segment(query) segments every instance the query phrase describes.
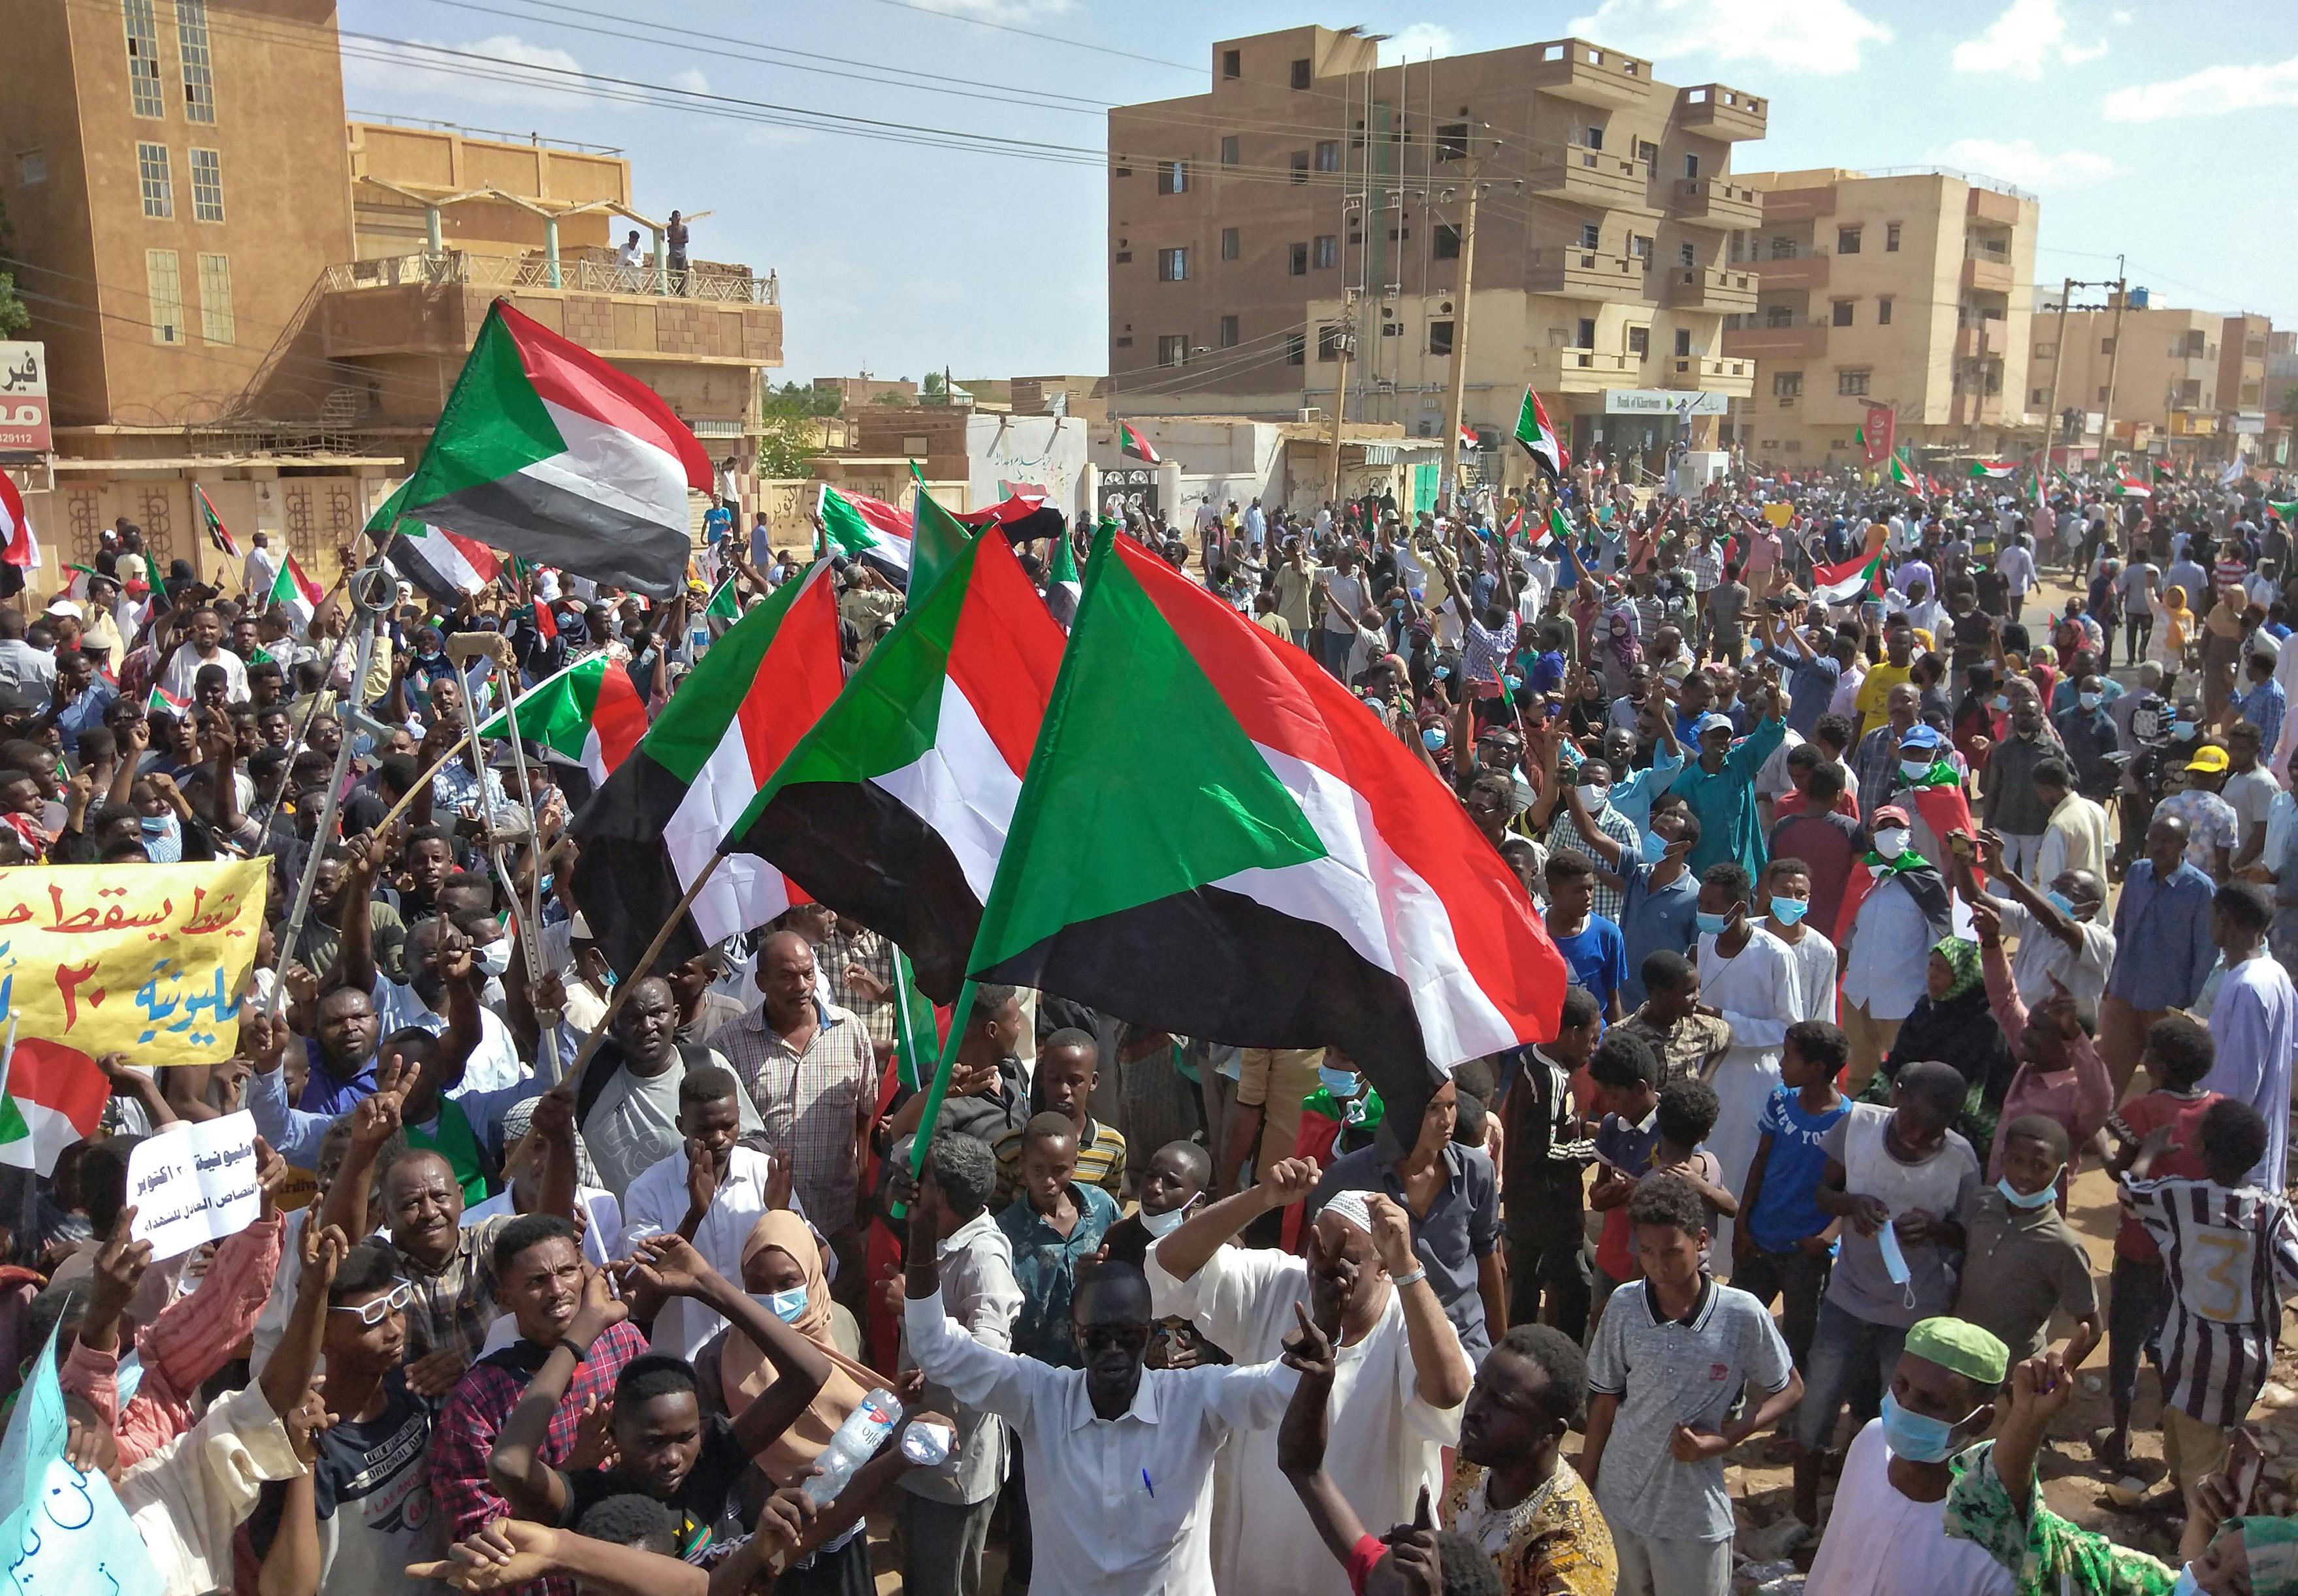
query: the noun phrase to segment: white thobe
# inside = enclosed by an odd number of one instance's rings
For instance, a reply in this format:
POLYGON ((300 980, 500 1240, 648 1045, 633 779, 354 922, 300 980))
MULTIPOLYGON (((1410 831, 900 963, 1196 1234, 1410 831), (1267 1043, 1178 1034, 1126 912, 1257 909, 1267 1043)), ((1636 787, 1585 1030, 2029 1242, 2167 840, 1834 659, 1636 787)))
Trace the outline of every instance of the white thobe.
MULTIPOLYGON (((1732 1030, 1733 1041, 1708 1080, 1718 1098, 1718 1121, 1706 1145, 1721 1164, 1724 1187, 1736 1193, 1741 1189, 1760 1138, 1757 1124, 1773 1090, 1780 1084, 1779 1059, 1788 1025, 1808 1016, 1803 1012, 1790 952, 1787 945, 1757 925, 1739 953, 1727 957, 1717 952, 1715 935, 1700 935, 1697 950, 1701 1000, 1720 1011, 1732 1030)), ((1732 1221, 1721 1219, 1712 1244, 1715 1256, 1730 1257, 1732 1221)))
MULTIPOLYGON (((773 1168, 771 1156, 738 1145, 731 1150, 729 1168, 691 1240, 695 1247, 719 1274, 732 1281, 740 1279, 742 1249, 756 1222, 767 1211, 766 1188, 773 1168)), ((632 1181, 624 1197, 624 1222, 616 1247, 618 1256, 630 1257, 641 1238, 679 1230, 689 1209, 688 1158, 684 1148, 654 1164, 632 1181)), ((673 1297, 663 1305, 653 1326, 651 1350, 691 1360, 726 1321, 715 1310, 690 1298, 673 1297)))
POLYGON ((2265 1156, 2251 1172, 2250 1182, 2279 1190, 2286 1164, 2291 1093, 2292 1055, 2298 1048, 2298 989, 2278 962, 2261 949, 2258 954, 2225 970, 2210 1008, 2208 1025, 2215 1048, 2215 1061, 2200 1086, 2251 1105, 2264 1120, 2269 1136, 2265 1156))

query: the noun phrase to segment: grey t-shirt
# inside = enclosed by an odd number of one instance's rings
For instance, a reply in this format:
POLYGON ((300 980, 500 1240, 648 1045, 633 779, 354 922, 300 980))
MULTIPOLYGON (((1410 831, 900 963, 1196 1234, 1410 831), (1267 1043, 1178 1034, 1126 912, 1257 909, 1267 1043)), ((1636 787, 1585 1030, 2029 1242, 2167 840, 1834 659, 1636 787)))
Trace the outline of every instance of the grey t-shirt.
MULTIPOLYGON (((1957 1132, 1948 1131, 1939 1149, 1921 1164, 1903 1164, 1888 1150, 1882 1140, 1893 1110, 1875 1104, 1854 1104, 1850 1111, 1822 1134, 1818 1144, 1827 1157, 1845 1165, 1849 1195, 1881 1197, 1895 1218, 1916 1209, 1969 1226, 1976 1212, 1980 1185, 1978 1163, 1970 1143, 1957 1132)), ((1882 1256, 1881 1234, 1870 1238, 1847 1221, 1841 1228, 1838 1255, 1830 1275, 1826 1298, 1846 1312, 1869 1323, 1907 1329, 1926 1317, 1950 1312, 1958 1283, 1959 1255, 1935 1243, 1901 1247, 1911 1275, 1905 1285, 1892 1279, 1882 1256)))
POLYGON ((2242 842, 2249 836, 2253 827, 2264 826, 2274 799, 2280 789, 2271 776, 2261 766, 2253 766, 2251 770, 2229 775, 2221 788, 2221 795, 2236 812, 2238 827, 2235 852, 2239 853, 2242 842))
POLYGON ((1732 1536, 1734 1522, 1721 1457, 1697 1463, 1678 1462, 1670 1451, 1676 1424, 1719 1429, 1743 1390, 1751 1385, 1767 1397, 1787 1386, 1793 1372, 1790 1353, 1768 1311, 1750 1294, 1708 1279, 1689 1315, 1678 1320, 1657 1318, 1645 1280, 1630 1281, 1616 1290, 1601 1319, 1587 1361, 1591 1393, 1619 1397, 1619 1405, 1601 1460, 1594 1493, 1608 1520, 1650 1538, 1718 1541, 1732 1536))

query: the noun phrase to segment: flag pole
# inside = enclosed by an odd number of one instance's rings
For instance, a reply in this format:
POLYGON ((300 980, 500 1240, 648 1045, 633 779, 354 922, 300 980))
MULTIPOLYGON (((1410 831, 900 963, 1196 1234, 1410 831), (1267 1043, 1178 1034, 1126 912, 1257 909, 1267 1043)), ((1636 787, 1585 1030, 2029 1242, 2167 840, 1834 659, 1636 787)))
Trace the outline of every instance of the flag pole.
MULTIPOLYGON (((296 885, 293 907, 277 946, 277 957, 283 960, 292 958, 307 917, 319 862, 333 836, 355 740, 347 732, 340 737, 329 779, 314 830, 310 848, 296 885)), ((357 679, 363 681, 372 659, 374 638, 372 625, 366 626, 354 654, 357 679)), ((275 1019, 282 1013, 287 992, 287 983, 283 979, 275 983, 269 1008, 275 1019)), ((314 695, 314 713, 318 698, 314 695)))
POLYGON ((914 1022, 907 998, 913 983, 913 972, 907 958, 898 945, 891 945, 893 969, 896 985, 896 1023, 904 1085, 913 1090, 922 1086, 918 1065, 914 1022))
MULTIPOLYGON (((970 1022, 978 983, 970 976, 963 981, 954 1007, 949 1032, 942 1042, 936 1071, 929 1089, 922 1115, 913 1140, 909 1162, 913 1181, 920 1180, 953 1074, 955 1058, 964 1032, 970 1022)), ((890 1216, 897 1221, 906 1217, 907 1205, 897 1201, 891 1205, 890 1216)))
POLYGON ((666 917, 627 978, 618 981, 605 1010, 584 1039, 566 1073, 566 1079, 577 1079, 599 1047, 611 1023, 631 991, 647 973, 727 854, 714 853, 666 917))

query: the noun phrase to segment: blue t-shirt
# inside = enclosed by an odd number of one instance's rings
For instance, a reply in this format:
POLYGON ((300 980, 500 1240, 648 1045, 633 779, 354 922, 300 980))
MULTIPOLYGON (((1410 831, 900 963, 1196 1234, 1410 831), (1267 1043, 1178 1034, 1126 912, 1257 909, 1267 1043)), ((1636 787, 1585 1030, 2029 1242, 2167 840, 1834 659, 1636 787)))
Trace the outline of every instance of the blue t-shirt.
POLYGON ((720 505, 706 512, 703 519, 707 543, 716 544, 732 530, 734 518, 731 511, 720 505))
POLYGON ((1566 681, 1566 665, 1561 653, 1550 650, 1540 654, 1529 674, 1526 684, 1532 695, 1536 696, 1551 692, 1560 692, 1566 681))
POLYGON ((1567 937, 1552 938, 1566 962, 1570 982, 1589 991, 1597 1000, 1600 1011, 1608 1008, 1611 996, 1624 987, 1628 973, 1626 949, 1620 926, 1607 918, 1591 913, 1581 932, 1567 937))
POLYGON ((1748 1222, 1753 1240, 1761 1250, 1778 1253, 1825 1229, 1830 1222, 1815 1203, 1827 1156, 1819 1145, 1821 1135, 1849 1112, 1850 1099, 1841 1097, 1833 1109, 1814 1116, 1802 1108, 1798 1089, 1782 1085, 1774 1089, 1758 1117, 1758 1131, 1772 1139, 1758 1200, 1748 1222))
POLYGON ((1617 871, 1625 883, 1620 926, 1624 940, 1624 977, 1621 985, 1624 1008, 1631 1013, 1644 1002, 1646 994, 1641 974, 1644 958, 1659 950, 1690 956, 1696 940, 1698 880, 1688 869, 1679 870, 1674 880, 1655 892, 1650 885, 1654 867, 1624 857, 1617 871))

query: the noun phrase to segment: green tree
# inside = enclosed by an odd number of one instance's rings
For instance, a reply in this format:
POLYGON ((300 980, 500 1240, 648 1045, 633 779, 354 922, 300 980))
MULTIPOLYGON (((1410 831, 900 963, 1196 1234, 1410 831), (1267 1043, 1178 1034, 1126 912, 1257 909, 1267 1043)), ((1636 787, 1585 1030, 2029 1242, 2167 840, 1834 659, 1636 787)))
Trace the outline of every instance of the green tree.
POLYGON ((2294 384, 2286 390, 2282 400, 2282 407, 2285 412, 2298 411, 2298 384, 2294 384))
POLYGON ((940 404, 947 402, 944 379, 939 372, 929 370, 924 376, 922 386, 922 402, 927 404, 940 404))
POLYGON ((793 391, 798 386, 792 383, 778 391, 769 389, 762 398, 762 425, 757 464, 758 475, 771 479, 801 478, 809 474, 805 461, 819 451, 816 399, 810 391, 793 391))
MULTIPOLYGON (((16 292, 13 273, 0 270, 0 337, 12 337, 26 329, 30 324, 30 313, 16 292)), ((0 258, 12 253, 12 228, 8 220, 4 201, 0 201, 0 258)))

